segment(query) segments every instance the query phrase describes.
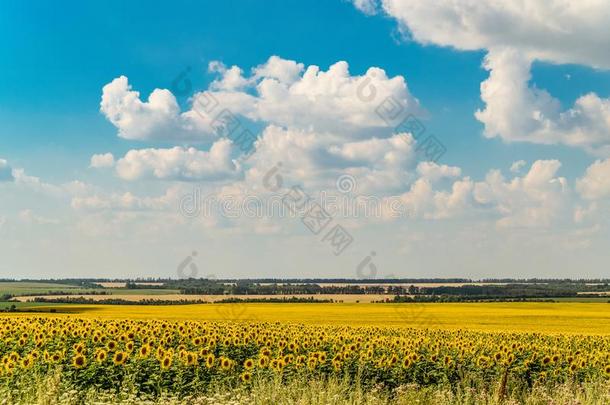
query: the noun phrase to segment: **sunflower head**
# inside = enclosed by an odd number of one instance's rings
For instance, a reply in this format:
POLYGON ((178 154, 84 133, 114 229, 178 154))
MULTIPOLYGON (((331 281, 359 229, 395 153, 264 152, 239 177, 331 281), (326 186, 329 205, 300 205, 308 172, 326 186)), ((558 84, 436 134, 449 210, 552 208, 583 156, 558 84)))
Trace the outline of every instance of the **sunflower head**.
POLYGON ((480 356, 477 361, 477 365, 480 367, 485 367, 487 366, 489 362, 489 358, 485 356, 480 356))
POLYGON ((310 357, 308 360, 308 367, 313 370, 314 369, 316 368, 317 363, 317 359, 314 357, 310 357))
POLYGON ((197 356, 196 354, 192 352, 188 352, 185 356, 185 359, 186 365, 191 366, 195 365, 197 362, 197 356))
POLYGON ((168 356, 165 356, 161 361, 161 368, 164 370, 166 370, 170 368, 172 363, 172 358, 168 356))
POLYGON ((79 369, 83 368, 86 364, 86 360, 84 356, 80 354, 78 354, 73 358, 73 362, 72 363, 75 368, 79 369))
POLYGON ((21 361, 21 366, 26 369, 31 367, 33 363, 33 362, 32 358, 28 356, 29 357, 24 357, 21 361))
POLYGON ((127 353, 126 353, 122 351, 117 351, 119 352, 116 352, 113 358, 113 363, 116 365, 121 365, 125 364, 126 361, 128 356, 127 353))
POLYGON ((232 364, 231 360, 227 358, 223 358, 222 360, 221 358, 221 366, 222 370, 226 370, 225 371, 230 369, 232 364))
POLYGON ((206 358, 206 366, 207 368, 211 368, 214 366, 215 360, 215 356, 212 354, 208 354, 208 355, 206 358))
POLYGON ((105 350, 101 349, 99 349, 96 353, 96 361, 98 361, 100 363, 106 360, 107 356, 107 352, 105 350))

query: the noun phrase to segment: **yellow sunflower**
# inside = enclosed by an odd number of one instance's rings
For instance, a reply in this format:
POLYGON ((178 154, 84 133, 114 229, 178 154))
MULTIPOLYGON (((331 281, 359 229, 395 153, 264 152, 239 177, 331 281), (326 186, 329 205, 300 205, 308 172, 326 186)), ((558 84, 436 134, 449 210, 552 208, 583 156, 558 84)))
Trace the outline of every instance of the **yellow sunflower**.
POLYGON ((86 366, 86 360, 84 356, 80 354, 77 354, 73 359, 72 364, 75 368, 80 369, 86 366))
POLYGON ((116 352, 113 358, 113 363, 116 365, 124 365, 127 360, 128 356, 127 352, 119 351, 117 352, 116 352))
POLYGON ((97 362, 101 363, 105 361, 107 357, 107 353, 105 350, 101 349, 100 349, 96 352, 96 356, 95 357, 97 362))
POLYGON ((208 355, 206 358, 206 366, 207 368, 211 368, 214 366, 215 360, 215 356, 212 354, 208 354, 208 355))
POLYGON ((171 366, 172 362, 172 358, 168 356, 167 356, 163 358, 161 362, 161 368, 165 370, 169 369, 171 366))
POLYGON ((246 371, 244 371, 240 376, 240 378, 243 382, 248 383, 252 380, 252 376, 250 372, 246 371))
POLYGON ((142 358, 147 358, 150 354, 151 350, 150 346, 146 344, 146 345, 141 346, 139 350, 139 356, 142 358))

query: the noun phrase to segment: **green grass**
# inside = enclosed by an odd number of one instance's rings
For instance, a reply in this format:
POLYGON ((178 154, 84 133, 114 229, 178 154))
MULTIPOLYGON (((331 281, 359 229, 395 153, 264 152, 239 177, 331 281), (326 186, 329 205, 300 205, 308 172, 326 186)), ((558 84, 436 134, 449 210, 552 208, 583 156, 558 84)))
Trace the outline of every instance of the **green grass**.
MULTIPOLYGON (((28 308, 49 305, 46 303, 22 302, 8 301, 0 301, 0 309, 3 310, 7 308, 10 308, 13 304, 18 309, 28 308)), ((61 304, 54 304, 54 306, 57 305, 63 305, 61 304)))
POLYGON ((0 283, 0 296, 7 294, 14 296, 47 295, 59 292, 64 292, 75 295, 82 294, 91 294, 93 293, 113 295, 121 294, 128 295, 150 295, 152 296, 166 294, 178 294, 180 290, 174 289, 156 289, 152 288, 140 289, 116 288, 84 288, 78 285, 41 282, 19 282, 21 281, 11 282, 4 281, 0 283))
POLYGON ((42 294, 55 291, 65 291, 86 290, 77 285, 49 283, 41 282, 0 282, 0 295, 7 294, 13 295, 36 294, 42 294))
POLYGON ((607 296, 603 297, 568 297, 552 298, 554 301, 559 302, 574 302, 597 303, 601 302, 602 303, 606 303, 610 302, 610 296, 607 296))
POLYGON ((288 382, 278 379, 253 381, 251 385, 234 386, 220 382, 212 384, 206 393, 194 393, 185 397, 163 392, 158 396, 148 396, 134 391, 128 382, 112 391, 101 391, 94 388, 77 390, 63 379, 59 372, 53 375, 22 380, 16 385, 0 384, 0 396, 3 404, 49 404, 72 405, 88 403, 105 404, 200 404, 239 405, 243 404, 272 405, 315 405, 319 404, 340 405, 372 404, 397 405, 433 405, 437 404, 460 405, 548 405, 604 405, 610 403, 610 385, 603 381, 592 382, 579 385, 567 383, 559 385, 539 385, 527 390, 520 388, 509 390, 501 397, 499 383, 493 383, 486 389, 476 389, 472 387, 456 387, 444 386, 424 387, 413 384, 390 389, 379 387, 370 388, 336 379, 299 379, 288 382))
POLYGON ((21 312, 25 312, 29 311, 34 312, 54 312, 52 313, 70 312, 69 309, 69 304, 55 304, 51 308, 47 303, 27 302, 3 301, 0 301, 0 311, 9 311, 14 304, 16 310, 21 312), (67 308, 68 311, 63 311, 63 308, 67 308))
POLYGON ((18 288, 16 289, 23 288, 79 288, 79 285, 73 284, 62 283, 40 282, 33 282, 11 281, 0 281, 0 289, 9 288, 18 288))

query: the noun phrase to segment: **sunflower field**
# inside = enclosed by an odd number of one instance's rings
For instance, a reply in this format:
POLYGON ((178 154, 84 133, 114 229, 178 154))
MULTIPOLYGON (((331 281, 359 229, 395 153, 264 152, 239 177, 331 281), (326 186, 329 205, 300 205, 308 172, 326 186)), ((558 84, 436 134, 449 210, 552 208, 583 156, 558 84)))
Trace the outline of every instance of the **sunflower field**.
POLYGON ((411 384, 419 387, 442 386, 451 390, 469 388, 496 391, 500 397, 527 390, 539 385, 578 384, 599 380, 610 385, 610 338, 606 336, 557 335, 524 333, 497 333, 403 328, 330 326, 261 322, 227 322, 140 320, 104 320, 62 317, 0 318, 0 386, 9 391, 39 382, 52 375, 61 375, 61 384, 77 391, 92 390, 110 392, 126 386, 139 394, 153 398, 168 394, 180 397, 206 392, 212 387, 240 388, 246 391, 259 381, 276 381, 287 384, 295 380, 301 381, 335 379, 368 388, 394 389, 411 384))

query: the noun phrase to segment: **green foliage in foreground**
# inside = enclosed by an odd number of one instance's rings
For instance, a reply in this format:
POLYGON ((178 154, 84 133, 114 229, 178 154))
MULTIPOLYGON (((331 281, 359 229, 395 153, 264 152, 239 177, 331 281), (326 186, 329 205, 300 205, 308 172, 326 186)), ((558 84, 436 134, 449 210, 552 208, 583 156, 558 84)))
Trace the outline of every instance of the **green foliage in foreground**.
POLYGON ((180 397, 167 393, 153 398, 140 395, 127 380, 113 391, 102 391, 93 387, 86 390, 78 390, 63 379, 60 371, 52 375, 23 380, 17 385, 0 385, 0 405, 19 404, 135 404, 267 404, 271 405, 296 404, 397 404, 401 405, 414 404, 471 404, 502 405, 524 404, 531 405, 606 404, 610 403, 610 385, 605 381, 590 382, 581 384, 537 385, 530 389, 524 390, 515 387, 502 395, 502 381, 498 381, 487 389, 480 389, 444 386, 424 387, 413 384, 400 386, 391 390, 378 386, 371 389, 352 382, 333 379, 305 379, 286 381, 265 379, 255 380, 249 385, 231 385, 221 384, 210 386, 206 393, 180 397))

